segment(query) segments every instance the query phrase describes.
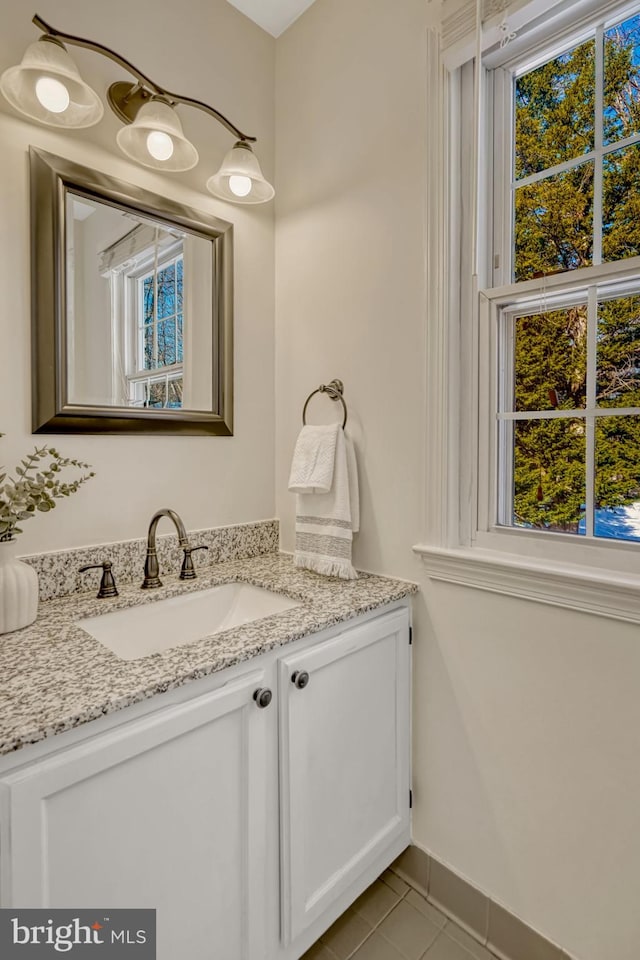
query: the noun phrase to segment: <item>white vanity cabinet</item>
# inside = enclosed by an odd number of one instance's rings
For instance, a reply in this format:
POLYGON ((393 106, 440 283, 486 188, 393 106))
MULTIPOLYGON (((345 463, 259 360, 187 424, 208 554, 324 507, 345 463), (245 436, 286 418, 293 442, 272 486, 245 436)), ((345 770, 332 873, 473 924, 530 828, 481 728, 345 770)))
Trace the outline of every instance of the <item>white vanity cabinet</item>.
POLYGON ((9 844, 3 847, 3 907, 149 907, 157 909, 158 960, 260 957, 264 942, 264 861, 254 855, 264 845, 266 711, 257 709, 252 694, 263 684, 263 671, 253 672, 211 693, 116 728, 31 765, 2 779, 1 788, 10 826, 9 844))
POLYGON ((17 907, 151 907, 157 910, 158 960, 295 960, 409 843, 409 761, 410 661, 408 604, 404 600, 382 615, 373 613, 270 652, 248 662, 96 721, 0 760, 0 905, 17 907), (261 702, 254 693, 269 690, 261 702))
POLYGON ((383 852, 400 841, 400 849, 408 844, 409 818, 409 649, 406 611, 399 611, 353 628, 322 644, 283 656, 279 663, 278 689, 280 720, 280 775, 281 899, 283 940, 293 941, 374 866, 383 852))

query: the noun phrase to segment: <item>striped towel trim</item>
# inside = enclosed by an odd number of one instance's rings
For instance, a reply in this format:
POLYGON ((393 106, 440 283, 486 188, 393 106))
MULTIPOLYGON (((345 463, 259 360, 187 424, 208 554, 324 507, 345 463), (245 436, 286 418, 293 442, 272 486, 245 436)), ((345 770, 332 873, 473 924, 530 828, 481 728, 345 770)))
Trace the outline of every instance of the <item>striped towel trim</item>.
POLYGON ((308 554, 314 554, 332 556, 337 558, 350 560, 351 552, 351 540, 296 531, 296 549, 308 554))

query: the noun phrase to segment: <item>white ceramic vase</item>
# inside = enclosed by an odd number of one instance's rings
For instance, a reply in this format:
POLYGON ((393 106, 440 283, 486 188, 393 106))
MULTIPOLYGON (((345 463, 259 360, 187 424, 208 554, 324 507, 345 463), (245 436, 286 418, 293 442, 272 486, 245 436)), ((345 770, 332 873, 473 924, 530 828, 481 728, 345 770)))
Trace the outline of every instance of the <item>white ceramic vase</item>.
POLYGON ((38 577, 36 571, 26 563, 16 558, 18 541, 15 539, 7 541, 0 541, 0 634, 20 629, 30 624, 36 619, 38 603, 38 577))

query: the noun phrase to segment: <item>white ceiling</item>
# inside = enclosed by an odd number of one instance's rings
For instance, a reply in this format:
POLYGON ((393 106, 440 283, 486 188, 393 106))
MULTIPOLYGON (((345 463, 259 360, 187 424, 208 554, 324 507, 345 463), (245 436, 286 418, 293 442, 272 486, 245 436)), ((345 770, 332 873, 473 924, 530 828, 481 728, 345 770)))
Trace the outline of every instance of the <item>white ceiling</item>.
POLYGON ((278 38, 315 0, 227 0, 231 4, 273 36, 278 38))

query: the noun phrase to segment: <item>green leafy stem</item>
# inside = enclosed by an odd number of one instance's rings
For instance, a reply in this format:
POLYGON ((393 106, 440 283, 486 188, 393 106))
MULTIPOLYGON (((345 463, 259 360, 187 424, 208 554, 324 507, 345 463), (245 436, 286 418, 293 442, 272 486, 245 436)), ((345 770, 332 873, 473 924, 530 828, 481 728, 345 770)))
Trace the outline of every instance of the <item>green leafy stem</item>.
POLYGON ((11 477, 5 472, 0 472, 0 542, 12 539, 15 535, 23 532, 19 524, 33 517, 38 512, 47 513, 56 506, 55 500, 67 497, 78 491, 81 485, 96 474, 92 471, 68 482, 64 481, 61 476, 62 471, 71 467, 81 471, 90 470, 90 465, 75 459, 62 457, 56 449, 45 446, 41 448, 36 448, 15 467, 15 477, 11 477))

